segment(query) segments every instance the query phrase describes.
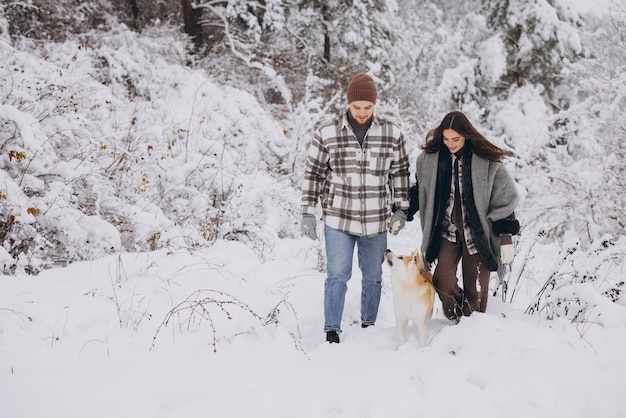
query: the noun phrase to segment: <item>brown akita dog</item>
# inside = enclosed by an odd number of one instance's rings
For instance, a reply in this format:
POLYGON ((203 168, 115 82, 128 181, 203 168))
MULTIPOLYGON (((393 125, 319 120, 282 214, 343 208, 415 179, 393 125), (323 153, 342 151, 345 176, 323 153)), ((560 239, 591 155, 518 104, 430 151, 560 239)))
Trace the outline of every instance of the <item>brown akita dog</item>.
POLYGON ((397 256, 390 250, 386 250, 385 257, 391 270, 391 280, 398 339, 398 347, 407 341, 408 323, 409 319, 413 321, 417 328, 420 346, 425 346, 428 339, 428 323, 432 316, 436 290, 432 281, 432 274, 424 269, 418 252, 413 252, 407 256, 397 256))

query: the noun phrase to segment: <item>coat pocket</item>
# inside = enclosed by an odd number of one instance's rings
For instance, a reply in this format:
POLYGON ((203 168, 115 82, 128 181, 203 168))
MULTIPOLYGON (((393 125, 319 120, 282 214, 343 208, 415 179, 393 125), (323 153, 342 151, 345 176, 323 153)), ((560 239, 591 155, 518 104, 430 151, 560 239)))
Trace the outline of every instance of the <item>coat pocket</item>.
POLYGON ((393 152, 391 150, 383 149, 372 149, 369 154, 369 169, 372 175, 379 176, 386 176, 390 169, 394 156, 393 152))

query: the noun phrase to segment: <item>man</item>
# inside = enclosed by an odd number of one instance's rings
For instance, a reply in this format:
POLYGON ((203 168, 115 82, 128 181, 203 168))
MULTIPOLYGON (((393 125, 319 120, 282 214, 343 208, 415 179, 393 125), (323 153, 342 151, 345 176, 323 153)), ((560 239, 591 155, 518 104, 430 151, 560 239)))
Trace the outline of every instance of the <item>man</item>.
POLYGON ((324 289, 324 307, 326 340, 330 343, 338 343, 348 281, 351 277, 354 248, 358 247, 358 264, 362 273, 361 310, 362 327, 374 326, 377 316, 381 293, 382 265, 387 244, 387 228, 395 235, 404 227, 408 207, 409 175, 409 161, 405 146, 405 140, 399 128, 387 120, 373 115, 378 92, 370 75, 358 74, 350 82, 347 89, 348 109, 318 128, 309 146, 302 188, 302 234, 312 239, 317 239, 315 210, 318 200, 322 205, 327 265, 327 276, 324 289), (392 213, 392 206, 397 209, 392 213))

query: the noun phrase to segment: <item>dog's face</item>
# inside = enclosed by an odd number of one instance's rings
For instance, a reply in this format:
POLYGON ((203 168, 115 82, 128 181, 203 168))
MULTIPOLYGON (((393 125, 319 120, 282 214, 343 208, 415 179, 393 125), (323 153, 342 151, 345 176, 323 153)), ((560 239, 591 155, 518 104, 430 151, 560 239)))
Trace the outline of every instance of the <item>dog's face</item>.
POLYGON ((398 256, 391 251, 392 250, 387 249, 385 253, 385 258, 392 272, 397 274, 400 273, 403 275, 407 275, 418 274, 422 269, 419 253, 415 251, 410 253, 410 255, 406 256, 398 256))

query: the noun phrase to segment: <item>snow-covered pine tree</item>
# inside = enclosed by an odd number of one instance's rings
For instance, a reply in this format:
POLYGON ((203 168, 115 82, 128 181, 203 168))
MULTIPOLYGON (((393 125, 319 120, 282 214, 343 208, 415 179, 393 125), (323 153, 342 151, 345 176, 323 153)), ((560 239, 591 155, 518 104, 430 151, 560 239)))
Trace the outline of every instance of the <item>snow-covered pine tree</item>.
POLYGON ((516 1, 482 0, 483 10, 488 28, 500 36, 506 52, 506 70, 502 75, 496 91, 502 97, 507 97, 510 87, 521 87, 529 84, 543 87, 546 99, 556 108, 562 108, 565 104, 561 103, 557 93, 564 78, 562 70, 569 63, 574 62, 584 56, 585 52, 579 36, 579 31, 583 23, 578 13, 558 0, 524 0, 516 1))

